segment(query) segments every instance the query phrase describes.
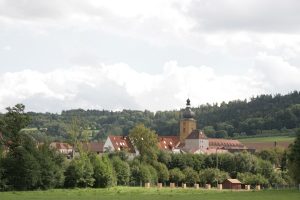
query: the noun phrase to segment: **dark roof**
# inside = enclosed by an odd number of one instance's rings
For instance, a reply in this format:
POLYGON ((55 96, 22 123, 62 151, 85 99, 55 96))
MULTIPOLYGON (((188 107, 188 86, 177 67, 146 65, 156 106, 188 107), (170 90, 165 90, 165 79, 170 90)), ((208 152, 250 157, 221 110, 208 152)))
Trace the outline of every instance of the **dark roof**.
POLYGON ((227 179, 223 182, 227 181, 231 183, 241 184, 241 182, 237 179, 227 179))
POLYGON ((190 107, 186 107, 183 112, 183 114, 182 112, 183 118, 188 119, 194 118, 195 117, 195 113, 192 111, 190 107))
POLYGON ((193 130, 190 134, 186 139, 207 139, 207 137, 204 133, 203 131, 199 130, 193 130))
POLYGON ((101 152, 102 154, 103 150, 104 144, 103 142, 85 142, 81 144, 83 145, 82 146, 85 151, 95 152, 96 153, 101 152))

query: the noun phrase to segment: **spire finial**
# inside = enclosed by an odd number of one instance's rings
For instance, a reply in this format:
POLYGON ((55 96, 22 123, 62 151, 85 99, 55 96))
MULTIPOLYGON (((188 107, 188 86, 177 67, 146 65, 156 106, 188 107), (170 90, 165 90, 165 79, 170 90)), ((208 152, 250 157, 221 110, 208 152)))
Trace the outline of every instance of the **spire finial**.
POLYGON ((190 106, 190 100, 189 97, 186 101, 186 106, 190 106))

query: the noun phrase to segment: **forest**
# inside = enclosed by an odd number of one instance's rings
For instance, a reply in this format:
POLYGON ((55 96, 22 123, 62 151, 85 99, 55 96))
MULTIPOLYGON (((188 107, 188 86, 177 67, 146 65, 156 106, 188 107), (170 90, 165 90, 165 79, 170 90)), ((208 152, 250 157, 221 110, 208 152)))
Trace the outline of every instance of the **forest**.
MULTIPOLYGON (((191 108, 196 113, 195 118, 197 121, 197 127, 204 130, 209 137, 223 138, 261 136, 290 135, 294 135, 299 128, 300 120, 300 92, 295 91, 286 95, 261 95, 253 97, 249 100, 237 100, 219 104, 207 104, 191 108)), ((46 137, 53 140, 63 140, 67 139, 66 126, 69 123, 75 118, 80 122, 82 131, 88 135, 90 140, 105 140, 108 134, 119 135, 127 135, 129 131, 137 124, 141 123, 150 129, 155 130, 158 135, 176 135, 179 131, 179 121, 181 117, 181 110, 163 111, 152 112, 147 110, 143 111, 133 110, 111 111, 105 110, 91 110, 76 109, 63 111, 59 114, 49 113, 42 113, 28 112, 31 121, 26 131, 30 133, 39 140, 43 140, 46 137)), ((192 101, 192 106, 198 103, 192 101)))

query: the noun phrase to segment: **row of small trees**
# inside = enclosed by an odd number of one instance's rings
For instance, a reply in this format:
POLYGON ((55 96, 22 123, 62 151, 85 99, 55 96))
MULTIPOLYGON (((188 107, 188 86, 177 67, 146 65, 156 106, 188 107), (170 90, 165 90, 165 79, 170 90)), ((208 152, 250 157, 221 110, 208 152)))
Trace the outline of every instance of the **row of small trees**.
MULTIPOLYGON (((272 166, 268 161, 263 161, 253 155, 251 160, 258 160, 264 164, 258 164, 258 168, 249 170, 247 161, 243 160, 237 162, 245 168, 237 168, 237 171, 228 171, 223 167, 218 168, 207 167, 207 163, 201 166, 199 162, 201 155, 196 156, 191 154, 180 155, 172 154, 165 152, 160 152, 158 158, 162 157, 162 154, 170 158, 167 165, 159 159, 156 161, 150 162, 141 161, 141 157, 138 157, 133 160, 127 160, 125 156, 121 153, 105 155, 101 157, 91 154, 78 157, 71 161, 66 170, 65 175, 65 187, 107 187, 115 185, 125 185, 138 186, 148 182, 153 184, 160 183, 168 184, 175 183, 178 185, 185 182, 189 187, 196 183, 200 183, 200 185, 204 185, 208 183, 214 186, 228 178, 239 178, 243 183, 252 185, 261 184, 266 186, 275 185, 284 185, 291 184, 291 179, 285 171, 275 171, 272 166), (188 156, 195 158, 195 163, 183 164, 188 156), (181 157, 183 163, 180 163, 178 157, 181 157)), ((249 153, 240 153, 232 155, 235 157, 248 157, 249 153)), ((212 159, 214 155, 205 156, 204 160, 208 160, 212 159)))
POLYGON ((199 172, 190 167, 185 168, 183 171, 178 168, 168 169, 164 163, 158 162, 154 162, 151 164, 139 161, 139 159, 135 159, 131 161, 126 161, 115 155, 110 155, 110 159, 107 155, 101 157, 91 154, 89 155, 83 155, 72 160, 65 172, 65 187, 107 187, 117 185, 124 185, 139 186, 149 182, 153 184, 160 183, 167 184, 171 182, 178 184, 183 183, 187 183, 187 185, 191 186, 195 183, 199 183, 203 185, 209 183, 214 185, 218 182, 222 182, 229 177, 228 173, 214 168, 210 168, 204 169, 199 172))

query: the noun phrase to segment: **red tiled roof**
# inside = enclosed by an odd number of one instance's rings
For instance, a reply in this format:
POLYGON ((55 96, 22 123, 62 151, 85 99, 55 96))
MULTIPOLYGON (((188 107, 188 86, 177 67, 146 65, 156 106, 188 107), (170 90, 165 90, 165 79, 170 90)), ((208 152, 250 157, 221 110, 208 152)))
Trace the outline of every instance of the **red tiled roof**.
POLYGON ((178 146, 180 142, 180 140, 178 136, 158 136, 159 140, 158 145, 159 149, 164 150, 171 150, 178 146))
POLYGON ((240 148, 245 146, 237 140, 220 139, 212 138, 207 139, 209 140, 209 146, 212 147, 217 147, 234 148, 240 148))
POLYGON ((135 150, 128 136, 115 136, 111 135, 107 137, 111 138, 110 139, 113 145, 114 149, 118 151, 123 150, 127 151, 131 153, 135 153, 135 150))
POLYGON ((103 148, 104 144, 103 142, 83 142, 82 144, 83 150, 97 153, 101 153, 103 152, 103 148))
POLYGON ((204 133, 203 131, 199 130, 193 130, 187 137, 186 139, 207 139, 207 137, 204 133))
POLYGON ((66 143, 58 142, 52 142, 50 145, 50 146, 55 148, 59 150, 62 149, 73 149, 73 148, 70 144, 66 143))

